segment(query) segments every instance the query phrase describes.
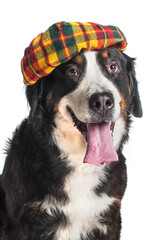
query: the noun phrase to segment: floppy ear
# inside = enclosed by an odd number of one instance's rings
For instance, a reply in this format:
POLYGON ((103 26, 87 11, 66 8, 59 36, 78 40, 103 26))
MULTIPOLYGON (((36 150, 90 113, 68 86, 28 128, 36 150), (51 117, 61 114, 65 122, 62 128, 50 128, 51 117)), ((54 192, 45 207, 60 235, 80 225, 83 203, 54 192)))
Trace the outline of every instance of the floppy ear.
POLYGON ((30 123, 34 120, 38 120, 42 119, 42 117, 44 110, 42 102, 43 88, 43 81, 41 81, 39 80, 36 84, 27 86, 26 91, 27 100, 28 100, 30 107, 30 112, 28 120, 28 123, 30 123))
POLYGON ((139 94, 138 87, 138 83, 135 76, 134 61, 136 59, 133 59, 127 56, 127 71, 129 79, 129 83, 131 95, 131 103, 129 108, 129 112, 133 114, 133 116, 138 117, 142 117, 142 108, 140 99, 139 94))

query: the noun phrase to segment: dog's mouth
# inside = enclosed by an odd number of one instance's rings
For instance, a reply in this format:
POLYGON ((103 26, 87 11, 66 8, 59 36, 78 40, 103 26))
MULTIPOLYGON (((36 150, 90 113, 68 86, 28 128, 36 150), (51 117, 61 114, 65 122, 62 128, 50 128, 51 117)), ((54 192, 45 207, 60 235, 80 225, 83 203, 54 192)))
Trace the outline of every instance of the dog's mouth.
POLYGON ((105 121, 94 123, 85 123, 80 121, 69 106, 67 106, 67 110, 68 110, 70 114, 74 124, 77 128, 84 136, 87 142, 87 149, 86 154, 84 158, 84 163, 89 163, 100 166, 104 165, 106 163, 111 162, 118 161, 118 156, 115 150, 113 143, 113 139, 112 134, 114 130, 115 123, 113 122, 105 122, 105 121))
POLYGON ((70 114, 74 124, 74 126, 76 126, 79 131, 85 136, 87 142, 87 128, 86 123, 80 121, 76 116, 72 110, 69 106, 67 106, 67 110, 68 110, 70 114))

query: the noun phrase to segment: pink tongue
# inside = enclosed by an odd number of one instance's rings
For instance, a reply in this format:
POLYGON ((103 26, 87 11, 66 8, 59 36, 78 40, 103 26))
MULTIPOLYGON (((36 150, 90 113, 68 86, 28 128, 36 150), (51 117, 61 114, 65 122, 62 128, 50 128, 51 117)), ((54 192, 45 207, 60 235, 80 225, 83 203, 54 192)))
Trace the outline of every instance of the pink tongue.
POLYGON ((97 124, 89 123, 87 125, 88 138, 87 141, 88 141, 87 146, 87 151, 84 159, 84 163, 90 163, 96 165, 101 166, 108 162, 118 161, 118 156, 114 148, 113 144, 113 140, 111 135, 110 128, 111 123, 109 122, 102 122, 100 123, 95 123, 97 124))

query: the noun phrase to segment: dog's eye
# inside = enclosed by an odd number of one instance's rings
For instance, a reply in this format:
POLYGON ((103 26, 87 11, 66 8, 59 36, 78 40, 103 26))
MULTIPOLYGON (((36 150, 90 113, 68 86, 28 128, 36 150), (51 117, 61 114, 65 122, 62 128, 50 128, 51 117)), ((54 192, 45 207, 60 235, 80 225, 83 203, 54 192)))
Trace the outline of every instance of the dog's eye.
POLYGON ((112 62, 108 67, 108 71, 111 73, 117 73, 119 70, 118 64, 116 62, 112 62))
POLYGON ((69 68, 66 73, 68 77, 72 78, 73 77, 77 77, 79 74, 78 70, 75 68, 69 68))

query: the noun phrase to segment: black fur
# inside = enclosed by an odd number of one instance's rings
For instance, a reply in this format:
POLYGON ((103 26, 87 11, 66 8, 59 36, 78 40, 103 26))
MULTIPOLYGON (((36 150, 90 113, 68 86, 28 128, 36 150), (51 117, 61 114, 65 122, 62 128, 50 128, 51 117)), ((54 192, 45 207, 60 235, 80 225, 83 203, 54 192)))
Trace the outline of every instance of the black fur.
MULTIPOLYGON (((24 120, 16 130, 12 139, 9 144, 4 170, 0 180, 0 240, 53 240, 55 233, 60 225, 66 227, 68 220, 62 211, 56 208, 51 217, 46 211, 41 209, 41 204, 44 200, 45 196, 49 194, 56 198, 58 202, 68 202, 69 200, 64 188, 65 179, 67 175, 74 171, 60 156, 60 150, 53 140, 52 135, 52 130, 55 125, 54 119, 57 113, 55 107, 62 97, 75 89, 78 85, 80 81, 68 81, 65 76, 66 68, 67 64, 63 64, 58 67, 48 76, 41 79, 35 84, 31 86, 27 86, 26 91, 27 98, 30 105, 30 113, 28 118, 24 120), (49 96, 52 90, 52 97, 49 96)), ((112 163, 106 168, 108 178, 93 190, 98 196, 103 193, 121 200, 124 194, 127 180, 125 159, 122 153, 123 144, 127 141, 128 135, 123 137, 118 151, 119 161, 116 163, 112 163)), ((118 240, 120 237, 121 219, 120 214, 120 202, 116 202, 109 210, 102 215, 102 223, 107 226, 107 234, 104 234, 97 229, 93 229, 85 239, 81 234, 81 240, 118 240)), ((126 126, 128 130, 131 122, 130 112, 137 117, 142 117, 142 112, 135 75, 133 59, 123 54, 126 64, 127 69, 126 77, 131 90, 131 102, 129 103, 128 110, 125 116, 126 126)), ((83 62, 82 71, 86 70, 83 62)), ((81 82, 83 77, 81 74, 81 82)))

